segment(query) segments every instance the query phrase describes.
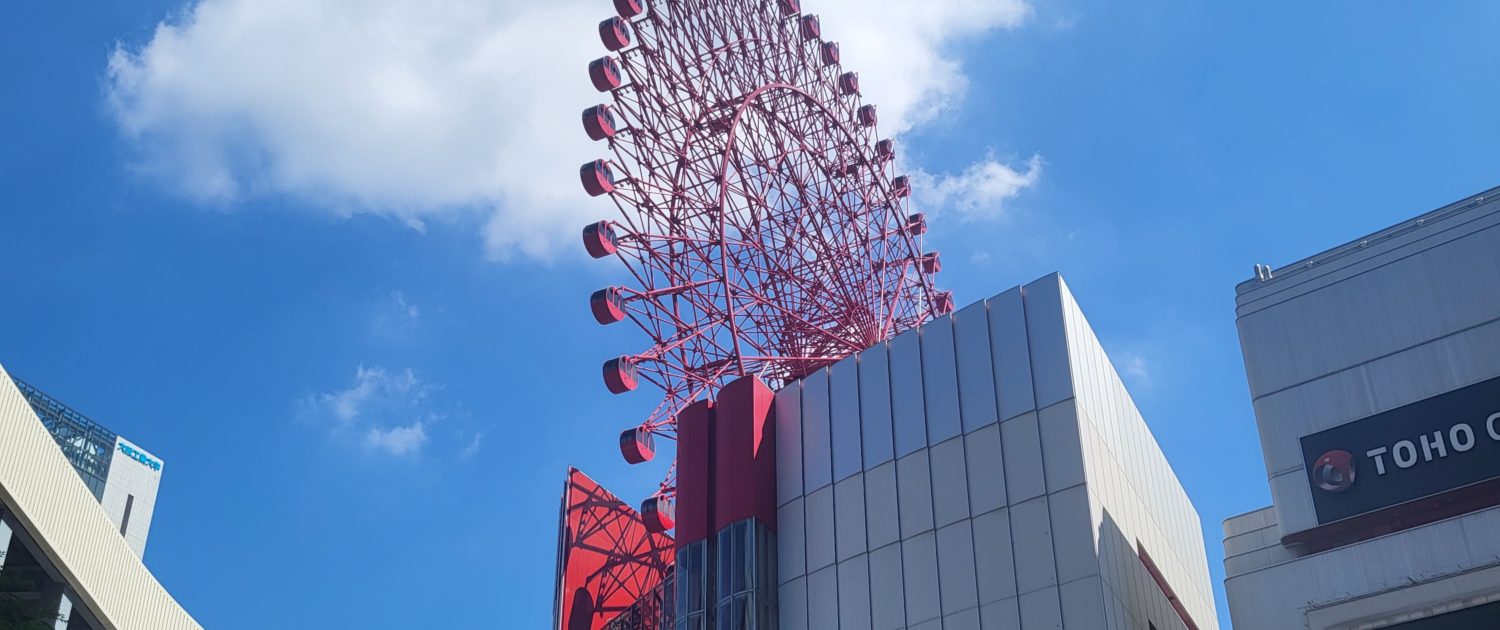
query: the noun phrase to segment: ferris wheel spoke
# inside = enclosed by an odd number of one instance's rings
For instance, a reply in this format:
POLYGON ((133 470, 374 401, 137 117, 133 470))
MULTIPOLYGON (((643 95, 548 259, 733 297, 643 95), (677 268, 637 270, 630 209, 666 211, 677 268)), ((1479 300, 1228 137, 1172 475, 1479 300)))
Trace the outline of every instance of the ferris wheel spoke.
MULTIPOLYGON (((584 127, 590 138, 603 141, 609 157, 584 166, 579 174, 590 195, 609 195, 621 216, 591 225, 583 233, 591 257, 612 257, 625 265, 627 284, 597 291, 589 301, 602 324, 628 320, 646 334, 649 348, 606 362, 606 382, 612 391, 629 391, 638 379, 661 391, 661 399, 625 443, 648 435, 675 436, 677 418, 687 406, 711 397, 731 379, 758 374, 775 388, 951 309, 951 298, 932 285, 939 259, 921 248, 925 222, 907 215, 910 180, 894 173, 894 144, 879 139, 875 108, 861 102, 857 73, 843 67, 837 44, 822 39, 819 19, 799 13, 796 0, 660 0, 600 29, 610 54, 590 67, 595 86, 610 99, 584 112, 584 127)), ((675 465, 659 488, 661 497, 675 492, 675 465)))

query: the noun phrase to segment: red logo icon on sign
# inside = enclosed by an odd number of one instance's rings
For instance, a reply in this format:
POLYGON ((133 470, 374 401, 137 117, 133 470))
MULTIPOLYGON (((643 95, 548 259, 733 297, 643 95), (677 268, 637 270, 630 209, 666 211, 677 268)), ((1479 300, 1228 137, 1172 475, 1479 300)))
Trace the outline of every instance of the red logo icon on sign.
POLYGON ((1355 481, 1355 473, 1353 457, 1349 452, 1342 450, 1333 450, 1325 453, 1316 460, 1313 465, 1312 475, 1315 485, 1326 492, 1337 493, 1348 490, 1355 481))

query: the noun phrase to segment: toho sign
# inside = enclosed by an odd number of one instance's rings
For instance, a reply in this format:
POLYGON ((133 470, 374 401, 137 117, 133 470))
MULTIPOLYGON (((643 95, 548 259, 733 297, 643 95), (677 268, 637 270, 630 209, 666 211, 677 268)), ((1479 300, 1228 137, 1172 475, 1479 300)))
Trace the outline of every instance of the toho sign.
POLYGON ((150 468, 155 471, 160 471, 163 464, 159 461, 130 445, 123 442, 117 442, 117 449, 127 457, 136 461, 150 468))
POLYGON ((1318 521, 1323 524, 1500 477, 1500 377, 1469 386, 1300 438, 1318 521))

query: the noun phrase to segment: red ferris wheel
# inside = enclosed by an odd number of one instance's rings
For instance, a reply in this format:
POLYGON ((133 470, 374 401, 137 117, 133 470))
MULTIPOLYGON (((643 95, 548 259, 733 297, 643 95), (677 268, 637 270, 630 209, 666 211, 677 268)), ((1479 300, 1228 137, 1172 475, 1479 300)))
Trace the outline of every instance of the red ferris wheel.
MULTIPOLYGON (((599 23, 599 34, 610 54, 589 64, 592 84, 611 100, 585 109, 581 120, 588 137, 607 144, 610 157, 587 162, 579 169, 583 186, 591 196, 609 196, 620 209, 620 218, 593 223, 582 231, 586 250, 595 258, 615 257, 629 270, 630 283, 598 290, 590 298, 592 313, 602 325, 631 320, 650 338, 645 350, 606 360, 602 374, 609 391, 624 394, 646 381, 665 393, 662 401, 642 423, 621 435, 622 454, 633 464, 652 459, 656 437, 674 438, 678 412, 738 376, 758 375, 774 388, 953 309, 952 293, 936 290, 932 277, 940 268, 939 254, 922 251, 925 216, 906 212, 911 179, 894 173, 895 143, 878 137, 876 106, 861 103, 859 75, 842 67, 838 43, 823 40, 818 16, 802 14, 799 0, 658 0, 647 7, 642 0, 613 0, 618 15, 599 23)), ((671 518, 657 512, 674 491, 671 473, 659 494, 645 504, 648 521, 671 518)))

